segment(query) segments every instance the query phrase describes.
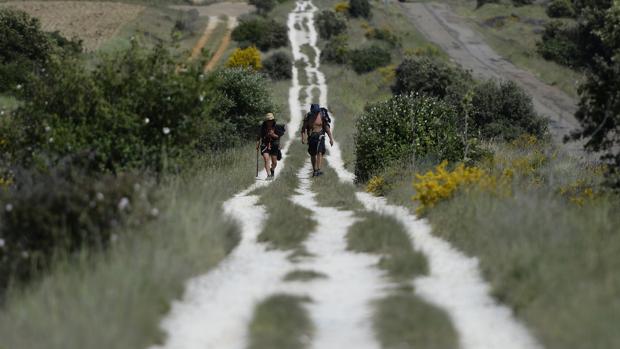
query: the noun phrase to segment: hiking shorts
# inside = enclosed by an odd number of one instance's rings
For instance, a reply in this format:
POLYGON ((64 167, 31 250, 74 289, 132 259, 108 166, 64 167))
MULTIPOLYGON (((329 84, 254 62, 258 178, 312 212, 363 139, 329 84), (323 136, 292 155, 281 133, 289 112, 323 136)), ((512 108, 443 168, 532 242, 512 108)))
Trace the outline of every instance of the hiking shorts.
POLYGON ((324 155, 326 150, 325 145, 325 136, 324 134, 316 133, 312 133, 309 138, 308 141, 308 153, 312 156, 314 156, 320 153, 320 154, 324 155))
POLYGON ((282 156, 282 154, 278 144, 272 144, 270 148, 263 144, 261 144, 261 154, 263 154, 267 153, 271 156, 277 156, 277 160, 281 160, 282 156))

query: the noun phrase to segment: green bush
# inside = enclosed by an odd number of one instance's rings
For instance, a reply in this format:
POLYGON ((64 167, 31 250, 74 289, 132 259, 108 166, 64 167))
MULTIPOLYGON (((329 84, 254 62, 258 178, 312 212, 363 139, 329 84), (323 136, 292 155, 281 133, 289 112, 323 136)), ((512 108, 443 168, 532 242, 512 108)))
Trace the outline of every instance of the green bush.
POLYGON ((396 80, 395 84, 392 88, 393 94, 401 94, 418 93, 443 98, 450 96, 454 96, 451 100, 451 102, 457 103, 468 87, 473 83, 473 79, 469 73, 457 67, 453 68, 449 66, 444 62, 438 59, 424 56, 406 59, 396 68, 396 80))
POLYGON ((233 40, 239 42, 242 47, 254 45, 262 51, 287 46, 288 42, 288 38, 287 29, 285 25, 279 23, 274 20, 260 17, 253 17, 252 16, 241 19, 240 24, 233 30, 232 35, 233 40))
POLYGON ((547 5, 546 12, 548 16, 553 18, 574 17, 575 15, 575 11, 572 4, 570 0, 553 0, 547 5))
POLYGON ((202 75, 196 67, 185 73, 176 73, 176 63, 165 49, 159 47, 147 52, 135 45, 129 51, 105 58, 91 71, 76 60, 60 62, 49 69, 46 75, 24 86, 27 101, 0 130, 0 138, 7 140, 5 157, 10 157, 19 164, 27 166, 41 158, 60 158, 76 152, 89 151, 96 153, 99 168, 116 171, 125 168, 148 168, 159 171, 174 158, 190 156, 197 151, 233 145, 254 136, 253 130, 262 114, 272 108, 266 83, 262 75, 239 69, 224 70, 207 76, 202 75))
POLYGON ((321 53, 321 61, 342 64, 346 64, 348 61, 349 55, 348 36, 344 35, 340 35, 333 38, 327 42, 321 53))
POLYGON ((550 60, 569 67, 577 67, 582 65, 585 59, 581 56, 585 53, 579 49, 577 28, 563 23, 560 21, 553 21, 546 24, 542 36, 542 40, 537 43, 537 50, 545 59, 550 60))
POLYGON ((349 0, 349 13, 352 17, 356 17, 371 18, 371 6, 368 0, 349 0))
POLYGON ((349 59, 352 67, 358 74, 369 72, 374 70, 379 67, 385 66, 389 64, 391 60, 391 56, 389 51, 377 45, 373 45, 368 47, 352 50, 349 55, 349 59))
POLYGON ((487 4, 492 3, 499 3, 499 0, 477 0, 476 6, 476 10, 477 9, 487 4))
POLYGON ((33 75, 41 74, 51 59, 55 56, 72 55, 82 51, 81 42, 67 39, 61 36, 58 32, 46 33, 42 31, 39 20, 30 16, 24 12, 0 7, 0 92, 20 95, 23 84, 33 75))
POLYGON ((292 62, 290 56, 283 52, 276 52, 263 61, 263 70, 271 79, 276 80, 281 80, 290 79, 292 76, 292 62))
POLYGON ((339 35, 345 32, 347 28, 347 24, 346 19, 342 17, 342 15, 330 10, 323 10, 316 16, 315 21, 318 32, 321 38, 325 39, 329 39, 335 36, 339 35))
POLYGON ((538 115, 534 110, 531 97, 513 81, 506 81, 499 83, 489 80, 476 86, 473 91, 471 118, 473 122, 472 133, 478 132, 483 139, 513 140, 524 134, 529 134, 541 138, 547 133, 547 120, 538 115))
POLYGON ((357 121, 355 139, 356 153, 355 174, 358 181, 365 181, 389 164, 410 157, 445 159, 452 160, 462 159, 464 152, 464 142, 458 131, 458 119, 456 111, 447 103, 432 97, 421 95, 397 95, 387 101, 367 106, 364 112, 357 121))
POLYGON ((513 5, 518 7, 519 6, 530 5, 535 1, 533 0, 512 0, 513 5))
POLYGON ((379 40, 387 43, 394 47, 400 46, 400 38, 395 34, 388 28, 372 28, 366 32, 365 36, 369 39, 379 40))
POLYGON ((137 176, 128 174, 115 176, 109 175, 96 175, 88 171, 90 153, 65 159, 57 166, 47 171, 15 169, 15 183, 8 189, 0 190, 0 222, 0 239, 2 243, 0 250, 0 295, 10 282, 23 282, 40 272, 48 268, 55 257, 65 257, 84 248, 103 248, 115 239, 115 228, 124 225, 138 225, 157 215, 156 208, 152 206, 153 199, 149 189, 137 176))

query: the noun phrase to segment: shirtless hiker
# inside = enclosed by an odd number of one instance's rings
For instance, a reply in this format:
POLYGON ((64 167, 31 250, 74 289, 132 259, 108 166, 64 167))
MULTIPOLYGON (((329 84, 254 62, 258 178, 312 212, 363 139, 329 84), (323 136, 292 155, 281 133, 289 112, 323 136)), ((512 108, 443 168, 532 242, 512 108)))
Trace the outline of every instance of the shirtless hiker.
POLYGON ((325 153, 325 135, 328 135, 331 147, 334 143, 330 125, 331 120, 326 108, 322 108, 317 104, 312 104, 310 110, 305 119, 301 131, 302 143, 308 143, 308 152, 310 155, 313 168, 313 177, 322 175, 324 173, 321 170, 322 159, 325 153))

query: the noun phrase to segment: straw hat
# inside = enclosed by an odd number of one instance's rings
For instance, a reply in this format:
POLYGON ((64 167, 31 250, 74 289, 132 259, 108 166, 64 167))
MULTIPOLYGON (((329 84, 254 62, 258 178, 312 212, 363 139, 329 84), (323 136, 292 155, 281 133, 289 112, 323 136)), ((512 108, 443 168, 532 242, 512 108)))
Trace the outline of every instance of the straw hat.
POLYGON ((275 118, 273 114, 274 113, 267 113, 265 116, 265 121, 270 121, 275 120, 275 118))

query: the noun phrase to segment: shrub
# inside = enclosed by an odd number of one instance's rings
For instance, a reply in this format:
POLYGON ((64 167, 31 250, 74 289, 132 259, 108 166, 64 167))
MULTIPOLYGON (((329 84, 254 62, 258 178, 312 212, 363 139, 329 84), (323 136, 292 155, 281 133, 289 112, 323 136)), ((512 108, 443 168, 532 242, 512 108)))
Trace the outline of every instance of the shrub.
POLYGON ((20 95, 24 83, 33 75, 39 74, 47 65, 49 60, 55 56, 72 55, 82 51, 81 42, 66 39, 56 32, 50 34, 42 31, 39 20, 30 16, 24 12, 0 7, 0 46, 0 92, 20 95))
POLYGON ((391 56, 389 51, 377 45, 373 45, 366 48, 357 49, 350 52, 349 57, 352 68, 359 74, 372 71, 379 67, 385 66, 389 64, 391 60, 391 56))
POLYGON ((251 68, 254 70, 260 70, 262 67, 261 59, 261 55, 259 50, 252 46, 253 47, 241 48, 237 48, 232 54, 229 58, 226 64, 227 67, 232 67, 251 68))
POLYGON ((134 225, 141 224, 157 214, 157 209, 150 204, 153 200, 146 185, 137 177, 129 174, 114 176, 110 175, 96 176, 80 168, 89 166, 83 163, 77 163, 75 158, 71 160, 65 159, 61 164, 47 172, 35 170, 17 170, 15 178, 17 182, 7 190, 0 190, 1 217, 0 236, 2 243, 0 250, 0 292, 12 281, 26 281, 37 273, 48 268, 55 256, 65 257, 84 248, 103 248, 115 239, 116 228, 122 225, 134 225))
POLYGON ((442 98, 452 94, 456 95, 455 99, 460 99, 460 96, 466 88, 466 86, 471 84, 473 79, 470 74, 459 68, 452 68, 442 61, 423 56, 405 59, 396 69, 396 83, 392 88, 393 94, 399 94, 420 93, 442 98))
POLYGON ((530 5, 535 1, 533 0, 512 0, 513 5, 518 7, 521 6, 530 5))
POLYGON ((386 192, 388 188, 388 185, 385 180, 382 176, 373 176, 368 182, 366 185, 365 191, 372 194, 376 196, 383 196, 386 192))
POLYGON ((276 5, 276 0, 249 0, 249 3, 257 8, 257 11, 262 14, 265 14, 271 11, 276 5))
POLYGON ((584 60, 578 45, 576 28, 567 25, 559 21, 553 21, 546 24, 543 33, 541 41, 537 43, 537 50, 545 59, 554 61, 560 64, 572 67, 580 66, 584 60))
POLYGON ((543 137, 546 133, 547 127, 545 119, 536 114, 530 96, 520 87, 512 81, 504 81, 499 84, 492 79, 476 86, 473 93, 471 117, 474 123, 473 127, 484 139, 496 139, 513 140, 524 134, 529 134, 538 137, 543 137))
POLYGON ((2 156, 25 165, 42 158, 60 158, 76 152, 89 151, 94 152, 99 168, 115 171, 125 168, 146 167, 159 171, 165 163, 173 159, 213 147, 227 146, 254 136, 248 129, 248 124, 256 125, 257 118, 272 107, 264 79, 250 70, 226 70, 206 77, 195 70, 179 74, 169 52, 160 47, 148 52, 135 45, 129 50, 104 59, 92 71, 83 66, 80 61, 63 61, 50 68, 45 76, 32 82, 26 91, 28 99, 1 128, 0 138, 7 140, 6 152, 2 156))
POLYGON ((364 112, 357 121, 355 138, 356 154, 355 173, 358 181, 364 181, 391 163, 411 157, 428 157, 440 159, 456 160, 463 158, 464 144, 462 139, 458 134, 458 119, 455 110, 443 101, 428 96, 400 95, 393 97, 387 101, 367 106, 364 112))
POLYGON ((324 10, 317 15, 315 20, 317 29, 321 38, 325 39, 329 39, 334 36, 339 35, 345 32, 347 28, 347 23, 345 18, 333 11, 328 10, 324 10))
POLYGON ((272 19, 268 19, 259 17, 248 17, 241 20, 239 25, 232 31, 232 38, 243 46, 249 46, 253 45, 257 47, 262 51, 282 47, 288 45, 288 40, 287 29, 285 25, 279 23, 272 19))
POLYGON ((200 13, 197 9, 193 9, 188 11, 183 12, 175 22, 174 29, 183 32, 187 32, 194 33, 199 30, 200 25, 199 21, 200 17, 200 13))
POLYGON ((371 8, 370 4, 368 0, 349 0, 349 14, 353 17, 357 17, 370 18, 371 16, 371 8))
POLYGON ((327 42, 324 48, 321 53, 321 61, 335 63, 344 64, 348 62, 349 55, 348 38, 346 35, 340 35, 333 38, 327 42))
POLYGON ((569 0, 553 0, 547 5, 546 12, 548 16, 554 18, 571 17, 575 17, 575 11, 572 4, 569 0))
POLYGON ((368 39, 372 39, 384 41, 392 46, 400 46, 400 41, 399 37, 395 34, 388 28, 371 28, 366 31, 365 35, 368 39))
POLYGON ((350 8, 349 3, 345 2, 338 2, 334 7, 334 11, 338 13, 344 14, 348 14, 350 8))
POLYGON ((282 52, 276 52, 265 60, 263 64, 263 70, 271 79, 276 80, 281 80, 290 79, 292 76, 292 62, 290 57, 286 53, 282 52))

